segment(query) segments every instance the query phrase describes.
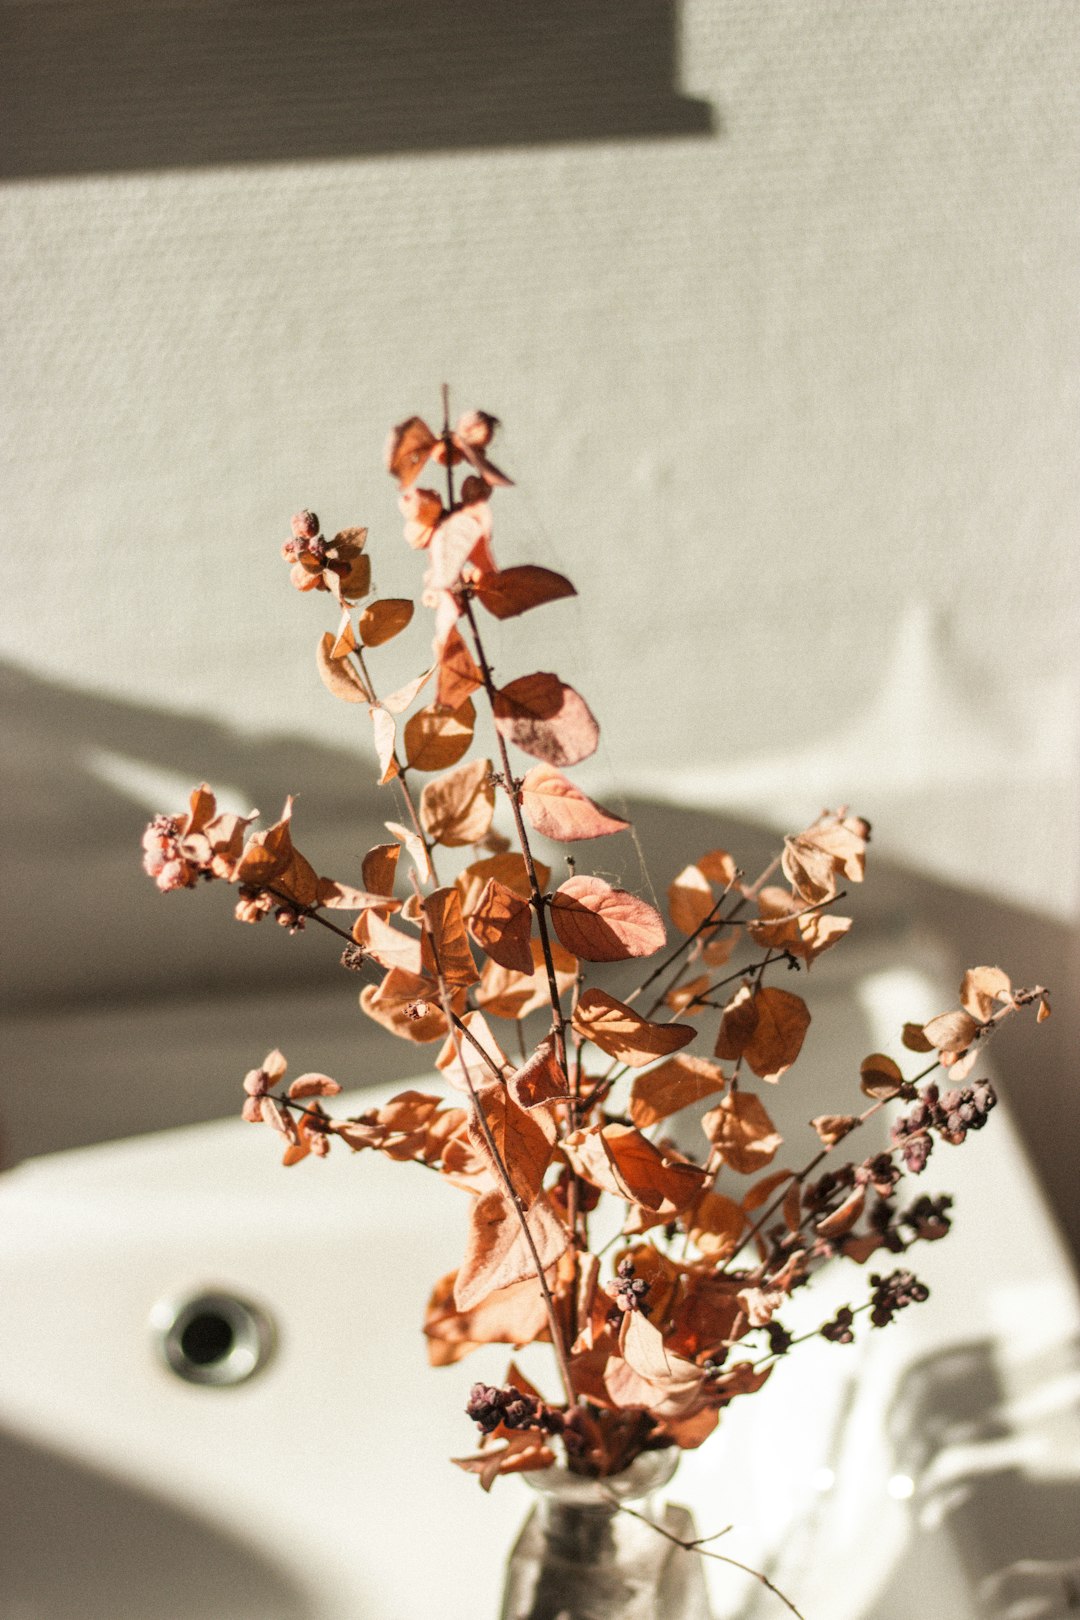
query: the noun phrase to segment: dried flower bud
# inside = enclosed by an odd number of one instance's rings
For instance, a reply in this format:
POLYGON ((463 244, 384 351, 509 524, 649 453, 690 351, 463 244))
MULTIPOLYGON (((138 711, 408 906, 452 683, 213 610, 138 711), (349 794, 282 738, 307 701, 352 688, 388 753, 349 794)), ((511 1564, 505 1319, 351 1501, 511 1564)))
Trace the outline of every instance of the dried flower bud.
POLYGON ((316 538, 321 530, 317 515, 306 509, 292 516, 291 522, 292 534, 297 540, 312 540, 316 538))

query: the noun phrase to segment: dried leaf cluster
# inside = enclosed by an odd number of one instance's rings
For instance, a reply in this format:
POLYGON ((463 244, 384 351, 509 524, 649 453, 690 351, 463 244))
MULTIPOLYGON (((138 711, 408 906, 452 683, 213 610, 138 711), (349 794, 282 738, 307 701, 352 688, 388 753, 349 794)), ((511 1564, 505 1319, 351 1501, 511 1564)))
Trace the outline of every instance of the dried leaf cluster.
POLYGON ((846 1343, 860 1312, 879 1328, 927 1292, 899 1258, 950 1229, 948 1196, 901 1198, 900 1182, 921 1173, 937 1143, 956 1145, 984 1123, 996 1099, 988 1081, 969 1078, 996 1026, 1030 1003, 1049 1013, 1044 989, 1016 989, 998 967, 975 967, 964 977, 958 1008, 902 1032, 914 1073, 883 1053, 864 1058, 853 1112, 812 1119, 821 1146, 807 1164, 787 1164, 765 1098, 799 1059, 812 1019, 804 997, 774 982, 842 942, 851 923, 835 911, 847 884, 862 882, 870 827, 845 809, 821 814, 750 881, 725 850, 709 849, 670 882, 666 918, 642 897, 600 876, 556 873, 533 852, 537 836, 563 846, 619 837, 628 825, 564 774, 595 751, 599 729, 585 699, 555 672, 524 670, 497 685, 484 646, 484 618, 511 619, 575 594, 567 578, 539 564, 500 568, 493 553, 492 491, 511 482, 489 457, 496 419, 475 411, 437 432, 414 416, 392 431, 386 464, 399 486, 405 541, 426 559, 421 601, 434 618, 430 660, 406 686, 380 697, 368 656, 412 625, 414 602, 373 596, 364 528, 345 528, 327 540, 312 512, 298 514, 283 550, 295 588, 332 594, 341 614, 315 648, 318 674, 335 697, 369 710, 379 776, 400 802, 383 841, 362 857, 358 886, 321 876, 292 843, 291 799, 274 825, 253 834, 253 819, 220 813, 204 785, 182 815, 157 817, 144 835, 145 867, 163 892, 217 878, 237 887, 237 918, 253 923, 271 913, 293 933, 313 921, 343 937, 343 966, 362 974, 361 1011, 403 1041, 433 1045, 443 1090, 409 1090, 358 1116, 338 1118, 328 1105, 342 1088, 329 1076, 309 1072, 286 1084, 286 1060, 276 1050, 245 1077, 243 1115, 280 1136, 286 1165, 339 1148, 382 1153, 441 1174, 469 1198, 469 1234, 459 1268, 435 1282, 423 1322, 432 1364, 454 1364, 479 1345, 550 1343, 562 1391, 548 1402, 511 1361, 503 1387, 476 1385, 468 1408, 481 1433, 476 1453, 455 1460, 489 1488, 498 1474, 565 1465, 588 1476, 614 1475, 645 1448, 700 1446, 732 1399, 758 1391, 797 1341, 782 1320, 789 1297, 834 1258, 893 1267, 870 1275, 865 1297, 813 1331, 846 1343), (621 999, 586 980, 590 963, 641 962, 639 983, 621 999), (887 1106, 897 1110, 887 1150, 845 1157, 861 1125, 887 1106), (698 1152, 680 1151, 667 1134, 673 1116, 693 1107, 701 1114, 698 1152), (615 1239, 600 1245, 592 1237, 605 1206, 617 1212, 615 1239), (480 709, 494 748, 490 757, 474 753, 480 709), (429 466, 441 468, 443 492, 419 484, 429 466))

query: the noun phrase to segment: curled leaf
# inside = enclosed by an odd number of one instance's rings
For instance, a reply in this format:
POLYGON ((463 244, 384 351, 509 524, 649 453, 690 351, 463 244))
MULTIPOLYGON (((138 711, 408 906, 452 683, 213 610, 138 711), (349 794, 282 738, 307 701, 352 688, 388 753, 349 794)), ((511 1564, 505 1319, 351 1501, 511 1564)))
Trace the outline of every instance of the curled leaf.
POLYGON ((814 1117, 810 1122, 825 1147, 832 1148, 850 1132, 858 1123, 858 1117, 850 1114, 827 1114, 814 1117))
POLYGON ((692 1041, 696 1031, 689 1025, 654 1023, 599 988, 591 988, 583 993, 575 1008, 572 1021, 575 1031, 610 1055, 634 1067, 641 1067, 656 1058, 671 1054, 692 1041))
POLYGON ((567 1098, 569 1094, 567 1078, 557 1063, 553 1040, 549 1036, 541 1042, 532 1055, 510 1078, 508 1084, 515 1099, 522 1108, 531 1109, 567 1098))
POLYGON ((381 771, 378 785, 383 785, 399 774, 399 767, 396 755, 396 725, 393 715, 380 705, 374 705, 369 708, 369 714, 372 721, 376 751, 381 771))
POLYGON ((360 1006, 367 1015, 397 1036, 419 1044, 427 1044, 446 1037, 448 1027, 440 1005, 438 986, 433 980, 395 967, 390 971, 379 986, 365 986, 360 993, 360 1006))
POLYGON ((962 1005, 971 1016, 980 1022, 985 1022, 992 1016, 997 1004, 1008 1004, 1012 999, 1012 987, 1009 978, 1000 968, 981 966, 966 971, 961 987, 960 996, 962 1005))
POLYGON ((430 881, 432 874, 430 860, 423 839, 410 829, 396 822, 388 821, 383 824, 401 841, 414 863, 421 882, 430 881))
POLYGON ((736 1251, 739 1239, 746 1225, 746 1216, 742 1208, 730 1198, 712 1191, 705 1191, 686 1221, 689 1238, 705 1258, 717 1262, 727 1259, 736 1251))
POLYGON ((416 415, 393 427, 386 448, 386 459, 388 470, 403 489, 413 484, 429 458, 438 441, 425 422, 416 415))
POLYGON ((707 1178, 705 1170, 673 1151, 665 1152, 634 1127, 612 1123, 577 1131, 563 1142, 563 1150, 577 1172, 593 1185, 666 1218, 678 1213, 700 1197, 707 1178))
POLYGON ((317 650, 317 665, 322 682, 332 694, 341 700, 350 703, 371 703, 372 697, 355 666, 340 655, 333 652, 339 640, 330 632, 326 632, 320 639, 317 650))
POLYGON ((975 1019, 966 1011, 956 1010, 938 1016, 923 1026, 923 1034, 935 1049, 949 1054, 965 1052, 978 1033, 979 1027, 975 1019))

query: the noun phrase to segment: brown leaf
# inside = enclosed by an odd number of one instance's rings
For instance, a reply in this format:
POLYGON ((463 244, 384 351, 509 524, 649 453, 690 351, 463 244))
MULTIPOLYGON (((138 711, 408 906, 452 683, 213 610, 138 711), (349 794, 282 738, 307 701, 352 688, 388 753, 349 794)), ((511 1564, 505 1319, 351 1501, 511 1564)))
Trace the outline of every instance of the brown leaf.
POLYGON ((558 1065, 552 1040, 549 1035, 540 1043, 530 1058, 510 1077, 508 1084, 512 1094, 521 1108, 528 1109, 535 1108, 567 1098, 569 1094, 567 1077, 558 1065))
POLYGON ((865 1206, 866 1198, 866 1186, 857 1186, 834 1212, 816 1223, 815 1230, 820 1236, 830 1239, 844 1235, 856 1224, 865 1206))
MULTIPOLYGON (((493 879, 525 900, 531 899, 531 886, 524 858, 518 853, 502 853, 492 855, 473 862, 460 873, 455 881, 461 893, 464 914, 467 920, 477 908, 489 881, 493 879)), ((545 890, 550 876, 550 868, 534 860, 534 868, 541 893, 545 890)))
POLYGON ((757 1027, 758 1015, 751 985, 743 984, 726 1006, 722 1015, 715 1046, 715 1055, 723 1060, 734 1061, 741 1058, 757 1027))
POLYGON ((690 1239, 706 1259, 716 1262, 729 1258, 737 1249, 739 1239, 746 1225, 746 1216, 741 1207, 731 1199, 712 1191, 705 1191, 686 1222, 690 1239))
POLYGON ((488 883, 468 923, 469 933, 491 959, 516 972, 531 974, 534 969, 530 943, 533 915, 531 903, 492 877, 488 883))
POLYGON ((411 976, 422 972, 421 941, 413 934, 409 934, 393 926, 373 907, 360 912, 353 926, 352 936, 366 954, 386 968, 402 968, 411 976))
POLYGON ((863 1059, 860 1065, 860 1087, 864 1094, 872 1098, 885 1099, 895 1096, 903 1084, 903 1074, 894 1060, 884 1054, 875 1053, 863 1059))
POLYGON ((452 626, 439 652, 438 667, 437 702, 442 708, 458 709, 474 690, 483 685, 483 675, 456 626, 452 626))
MULTIPOLYGON (((475 993, 477 1001, 488 1013, 501 1018, 517 1020, 538 1009, 549 1005, 549 990, 541 942, 537 937, 530 942, 535 972, 529 976, 518 974, 492 961, 487 962, 482 972, 480 984, 475 993)), ((559 994, 565 994, 573 985, 577 970, 577 961, 556 941, 550 941, 559 994)))
POLYGON ((396 756, 396 727, 393 715, 378 704, 369 708, 369 714, 372 721, 376 750, 381 772, 378 785, 383 785, 399 774, 399 768, 396 756))
POLYGON ((837 943, 851 929, 851 919, 819 911, 808 912, 800 907, 789 891, 776 887, 766 887, 756 896, 760 916, 749 923, 748 932, 755 943, 776 950, 784 950, 810 963, 825 950, 837 943))
POLYGON ((329 657, 333 660, 342 660, 358 650, 358 644, 352 625, 349 607, 344 607, 342 613, 337 632, 329 651, 329 657))
POLYGON ((422 688, 434 672, 434 665, 426 671, 381 700, 381 706, 393 715, 399 715, 409 708, 422 688))
POLYGON ((437 526, 445 512, 439 495, 431 489, 411 489, 402 494, 399 500, 399 507, 405 517, 404 538, 413 549, 423 550, 430 546, 437 526))
POLYGON ((685 1012, 690 1016, 699 1015, 705 1011, 704 1005, 699 1002, 698 998, 706 994, 710 986, 710 976, 706 973, 671 989, 664 995, 664 1004, 674 1012, 685 1012))
POLYGON ((666 1347, 659 1329, 642 1311, 626 1312, 620 1336, 621 1357, 611 1357, 605 1376, 605 1384, 610 1397, 617 1406, 642 1406, 658 1417, 676 1417, 689 1415, 701 1405, 706 1376, 700 1367, 678 1356, 666 1347))
POLYGON ((467 987, 478 982, 479 976, 468 942, 461 906, 460 894, 456 888, 440 888, 423 898, 422 909, 427 926, 420 941, 424 971, 434 978, 441 972, 448 985, 467 987))
POLYGON ((419 877, 422 882, 430 880, 432 875, 431 866, 427 851, 423 841, 415 832, 399 823, 388 821, 383 824, 401 841, 414 863, 419 877))
POLYGON ((438 986, 430 979, 394 967, 379 986, 365 986, 360 993, 360 1004, 363 1011, 393 1034, 419 1044, 426 1044, 445 1038, 448 1027, 440 1005, 438 986))
POLYGON ((570 767, 595 752, 599 737, 597 723, 581 696, 552 673, 538 672, 519 678, 495 693, 493 711, 496 728, 504 738, 526 753, 557 767, 570 767))
POLYGON ((960 996, 962 1005, 973 1018, 980 1022, 985 1022, 992 1016, 998 1003, 1009 1003, 1012 998, 1012 987, 1009 978, 1000 968, 981 966, 966 971, 961 987, 960 996))
POLYGON ((510 1065, 494 1037, 483 1015, 479 1012, 467 1011, 462 1020, 471 1039, 467 1039, 459 1032, 456 1038, 449 1034, 436 1060, 436 1066, 449 1084, 458 1090, 467 1093, 487 1085, 509 1071, 510 1065))
POLYGON ((425 586, 432 591, 452 591, 460 588, 462 570, 478 550, 483 547, 490 532, 489 508, 483 502, 479 505, 457 509, 447 515, 437 526, 429 548, 429 567, 425 577, 425 586))
POLYGON ((725 1096, 716 1108, 707 1113, 702 1121, 702 1128, 727 1165, 739 1174, 753 1174, 769 1164, 782 1144, 782 1139, 759 1099, 750 1092, 736 1091, 725 1096))
POLYGON ((629 1115, 639 1129, 645 1130, 682 1109, 723 1089, 726 1083, 724 1074, 719 1066, 703 1058, 678 1054, 635 1078, 630 1094, 629 1115))
POLYGON ((902 1040, 903 1045, 910 1050, 920 1053, 927 1053, 934 1050, 933 1044, 926 1038, 921 1024, 910 1022, 906 1022, 903 1027, 902 1040))
POLYGON ((340 1094, 342 1087, 330 1077, 317 1073, 306 1073, 291 1082, 288 1088, 288 1097, 293 1100, 301 1100, 312 1097, 330 1096, 340 1094))
POLYGON ((759 1020, 744 1055, 745 1060, 756 1075, 769 1082, 776 1082, 798 1058, 810 1020, 810 1013, 801 997, 780 989, 768 986, 758 989, 755 996, 759 1020))
POLYGON ((437 704, 422 708, 407 721, 404 732, 404 744, 407 763, 411 768, 426 772, 446 769, 456 764, 467 752, 473 738, 476 715, 473 703, 468 699, 457 708, 448 710, 437 704))
POLYGON ((362 864, 362 879, 365 889, 377 895, 392 896, 398 859, 402 845, 396 842, 391 844, 383 844, 375 846, 364 856, 362 864))
POLYGON ((550 899, 550 917, 560 941, 572 954, 589 961, 614 961, 649 956, 662 947, 666 937, 662 920, 653 907, 624 890, 613 887, 600 878, 576 875, 561 885, 550 899))
POLYGON ((360 639, 365 646, 374 647, 384 644, 402 631, 409 624, 414 612, 414 604, 410 599, 391 599, 377 600, 368 605, 361 615, 357 626, 360 639))
POLYGON ((601 1127, 597 1125, 576 1132, 563 1141, 563 1149, 577 1173, 593 1185, 666 1218, 675 1215, 700 1197, 706 1178, 705 1170, 672 1151, 664 1152, 634 1127, 612 1123, 601 1127))
POLYGON ((575 1007, 572 1021, 574 1029, 585 1039, 591 1041, 605 1052, 634 1067, 642 1067, 656 1058, 670 1055, 693 1040, 696 1031, 689 1025, 654 1023, 598 988, 590 988, 583 993, 575 1007))
MULTIPOLYGON (((476 1200, 471 1213, 470 1228, 465 1255, 454 1285, 454 1301, 458 1311, 467 1311, 478 1305, 494 1291, 535 1276, 535 1266, 517 1214, 501 1189, 491 1191, 476 1200)), ((525 1217, 542 1266, 545 1270, 555 1263, 568 1246, 567 1234, 546 1197, 541 1194, 525 1217)))
POLYGON ((568 579, 549 569, 532 565, 523 565, 486 574, 475 586, 475 594, 484 607, 497 618, 506 619, 553 600, 576 595, 576 591, 568 579))
POLYGON ((387 468, 403 489, 415 482, 438 441, 427 425, 416 415, 393 427, 386 448, 387 468))
POLYGON ((694 935, 713 909, 715 904, 715 897, 711 885, 698 866, 691 865, 684 868, 668 888, 668 903, 671 919, 676 928, 688 935, 694 935))
POLYGON ((1036 1022, 1041 1023, 1047 1020, 1051 1015, 1051 1006, 1048 997, 1045 995, 1040 998, 1036 1016, 1036 1022))
POLYGON ((968 1012, 956 1010, 938 1016, 923 1026, 923 1033, 935 1049, 947 1053, 960 1053, 966 1050, 978 1033, 978 1025, 968 1012))
POLYGON ((317 649, 317 660, 318 670, 323 683, 332 694, 343 701, 351 703, 371 703, 372 697, 354 664, 333 653, 337 642, 332 632, 326 632, 320 639, 317 649))
POLYGON ((765 1204, 779 1188, 793 1179, 795 1173, 787 1169, 781 1169, 761 1178, 745 1194, 742 1201, 742 1208, 749 1214, 754 1212, 765 1204))
MULTIPOLYGON (((480 1108, 515 1192, 526 1209, 530 1208, 539 1194, 554 1151, 555 1125, 547 1111, 530 1112, 519 1105, 504 1083, 486 1080, 476 1091, 476 1106, 480 1108)), ((475 1148, 491 1165, 493 1173, 498 1173, 486 1137, 477 1120, 472 1118, 469 1127, 470 1138, 475 1148)))
POLYGON ((543 1296, 534 1279, 528 1279, 493 1292, 468 1312, 459 1312, 453 1304, 453 1287, 457 1273, 449 1273, 436 1284, 425 1312, 424 1332, 428 1340, 428 1360, 435 1366, 454 1364, 483 1343, 527 1344, 545 1335, 547 1325, 543 1296))
POLYGON ((461 765, 425 784, 420 801, 420 818, 429 839, 448 847, 459 847, 480 842, 490 828, 494 812, 495 790, 490 759, 477 759, 461 765))
POLYGON ((594 802, 551 765, 541 763, 530 770, 522 781, 521 805, 530 823, 542 835, 557 841, 571 842, 605 836, 627 828, 630 824, 594 802))
POLYGON ((699 858, 695 864, 709 882, 721 888, 729 888, 734 884, 738 875, 738 870, 732 857, 726 850, 714 849, 699 858))
POLYGON ((450 1459, 454 1464, 469 1473, 477 1474, 483 1490, 490 1491, 495 1479, 501 1475, 541 1470, 552 1466, 556 1459, 543 1430, 529 1429, 510 1432, 504 1442, 488 1447, 468 1457, 450 1459))
POLYGON ((798 895, 807 903, 815 904, 833 899, 837 891, 834 863, 830 854, 804 836, 785 839, 781 863, 783 872, 798 895))

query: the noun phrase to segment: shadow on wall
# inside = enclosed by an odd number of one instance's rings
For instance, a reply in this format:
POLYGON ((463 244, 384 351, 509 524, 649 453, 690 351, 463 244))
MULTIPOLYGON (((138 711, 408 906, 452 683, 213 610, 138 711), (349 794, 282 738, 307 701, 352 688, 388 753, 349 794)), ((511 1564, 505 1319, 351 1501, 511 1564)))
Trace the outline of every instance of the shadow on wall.
POLYGON ((312 1620, 312 1606, 287 1575, 222 1530, 173 1505, 70 1459, 0 1432, 0 1613, 13 1618, 25 1615, 40 1620, 140 1620, 183 1615, 186 1620, 280 1620, 312 1620))
POLYGON ((44 6, 5 0, 0 5, 0 172, 6 177, 323 158, 467 148, 712 134, 716 126, 710 104, 681 95, 676 85, 678 5, 672 0, 548 0, 540 7, 485 0, 461 8, 432 0, 178 0, 59 0, 44 6))
MULTIPOLYGON (((351 987, 337 968, 341 943, 316 926, 291 939, 271 923, 244 929, 232 920, 232 896, 222 885, 161 897, 139 869, 139 838, 151 810, 179 810, 196 781, 231 786, 246 808, 275 818, 288 790, 301 790, 294 822, 298 844, 323 873, 356 882, 362 851, 386 838, 384 819, 397 809, 374 785, 370 757, 289 738, 245 738, 203 719, 179 716, 66 688, 0 665, 0 756, 5 764, 0 830, 7 856, 2 874, 6 1081, 0 1113, 4 1160, 235 1113, 239 1077, 276 1044, 300 1066, 332 1073, 349 1086, 409 1079, 430 1069, 434 1051, 393 1040, 350 1008, 351 987)), ((844 900, 863 946, 901 950, 906 936, 928 939, 949 986, 977 962, 1000 962, 1026 982, 1055 987, 1055 1017, 1035 1034, 1030 1020, 1012 1020, 995 1043, 993 1065, 1007 1083, 1014 1115, 1061 1224, 1080 1256, 1080 1208, 1074 1194, 1079 1112, 1070 1032, 1079 1022, 1073 934, 1061 922, 933 880, 877 855, 867 884, 844 900)), ((710 847, 730 847, 747 871, 760 871, 776 850, 777 834, 721 812, 714 816, 661 803, 630 801, 625 807, 656 885, 710 847)), ((643 893, 649 882, 626 836, 605 844, 603 866, 643 893)), ((855 966, 855 946, 822 961, 815 977, 855 966)))

